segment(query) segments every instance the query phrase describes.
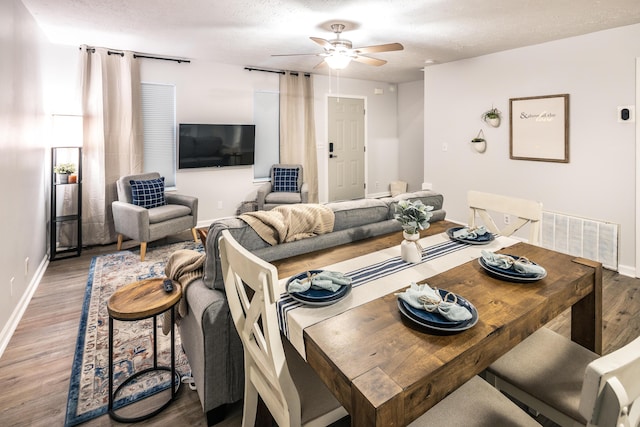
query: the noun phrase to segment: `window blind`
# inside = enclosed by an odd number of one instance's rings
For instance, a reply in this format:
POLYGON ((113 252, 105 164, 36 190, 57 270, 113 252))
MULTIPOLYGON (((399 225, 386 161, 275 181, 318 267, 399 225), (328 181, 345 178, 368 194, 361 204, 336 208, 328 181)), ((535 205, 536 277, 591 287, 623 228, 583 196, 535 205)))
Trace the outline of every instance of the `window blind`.
POLYGON ((254 179, 270 178, 270 169, 273 164, 279 163, 279 92, 256 91, 254 94, 254 121, 256 128, 255 160, 254 169, 254 179))
POLYGON ((165 187, 175 187, 176 161, 176 128, 175 85, 148 83, 141 83, 143 125, 144 139, 144 172, 156 172, 165 177, 165 187))

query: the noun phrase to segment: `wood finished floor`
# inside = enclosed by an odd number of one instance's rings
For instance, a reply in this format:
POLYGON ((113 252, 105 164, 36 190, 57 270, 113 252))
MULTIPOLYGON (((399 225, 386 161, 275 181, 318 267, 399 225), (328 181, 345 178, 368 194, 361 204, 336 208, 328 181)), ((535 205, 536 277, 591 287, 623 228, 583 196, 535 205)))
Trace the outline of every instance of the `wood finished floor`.
MULTIPOLYGON (((90 262, 93 256, 116 251, 114 245, 85 249, 80 257, 55 261, 50 264, 11 340, 0 361, 0 426, 64 426, 69 379, 83 300, 90 262)), ((608 353, 624 345, 640 334, 640 279, 633 279, 605 270, 603 298, 604 308, 604 352, 608 353)), ((176 426, 207 426, 196 392, 182 386, 176 401, 156 417, 135 425, 176 426)), ((241 405, 235 405, 227 419, 217 426, 221 427, 235 427, 241 424, 241 405)), ((566 313, 552 321, 548 326, 566 336, 569 332, 569 319, 566 313)), ((87 422, 82 426, 112 426, 125 425, 113 421, 106 415, 87 422)), ((156 246, 191 238, 188 232, 149 245, 149 252, 156 246)), ((138 249, 133 242, 125 242, 124 248, 138 249)))

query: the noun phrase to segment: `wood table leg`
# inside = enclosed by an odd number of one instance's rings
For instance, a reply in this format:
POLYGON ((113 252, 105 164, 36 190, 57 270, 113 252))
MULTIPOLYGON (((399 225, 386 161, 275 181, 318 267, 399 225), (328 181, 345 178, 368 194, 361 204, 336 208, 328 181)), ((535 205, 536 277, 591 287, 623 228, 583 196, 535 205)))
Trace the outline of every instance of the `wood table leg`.
POLYGON ((196 228, 195 230, 197 233, 203 246, 205 246, 208 233, 208 228, 196 228))
POLYGON ((593 261, 582 258, 575 258, 575 262, 594 268, 594 274, 593 278, 594 282, 593 292, 586 296, 572 307, 571 314, 571 339, 575 342, 592 351, 600 355, 602 354, 602 332, 603 328, 602 321, 602 264, 598 262, 593 261))
POLYGON ((402 389, 384 372, 377 367, 354 379, 352 384, 351 395, 352 408, 351 421, 352 426, 404 426, 405 415, 404 411, 402 389))

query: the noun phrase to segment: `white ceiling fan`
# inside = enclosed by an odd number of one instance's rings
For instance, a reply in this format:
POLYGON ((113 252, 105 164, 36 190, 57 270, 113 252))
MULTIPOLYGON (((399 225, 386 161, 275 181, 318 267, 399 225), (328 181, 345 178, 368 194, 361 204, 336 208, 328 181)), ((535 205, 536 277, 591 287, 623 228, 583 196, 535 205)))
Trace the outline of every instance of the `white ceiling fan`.
POLYGON ((323 61, 313 68, 317 68, 326 64, 333 69, 343 69, 347 67, 352 60, 369 65, 378 66, 384 65, 388 61, 367 56, 365 54, 404 50, 403 44, 397 43, 393 43, 354 48, 351 41, 340 38, 342 32, 345 28, 345 24, 335 23, 330 26, 336 36, 335 38, 330 40, 314 37, 309 38, 323 48, 325 52, 319 53, 289 54, 271 55, 274 56, 299 56, 314 55, 324 57, 323 61))

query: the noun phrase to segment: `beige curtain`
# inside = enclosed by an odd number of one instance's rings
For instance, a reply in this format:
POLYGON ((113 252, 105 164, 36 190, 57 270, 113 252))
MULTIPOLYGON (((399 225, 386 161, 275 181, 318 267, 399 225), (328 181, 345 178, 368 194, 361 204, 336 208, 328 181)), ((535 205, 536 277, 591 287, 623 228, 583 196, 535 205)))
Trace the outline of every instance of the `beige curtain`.
POLYGON ((288 72, 280 76, 280 162, 288 164, 303 164, 303 179, 307 183, 309 192, 309 203, 318 203, 318 177, 317 154, 315 137, 313 76, 306 76, 302 73, 296 74, 288 72))
POLYGON ((83 225, 83 244, 107 244, 116 241, 111 205, 117 198, 115 181, 122 175, 142 172, 143 160, 143 141, 140 105, 140 79, 138 62, 134 59, 132 52, 110 52, 106 49, 82 46, 80 50, 84 142, 82 219, 83 225))

